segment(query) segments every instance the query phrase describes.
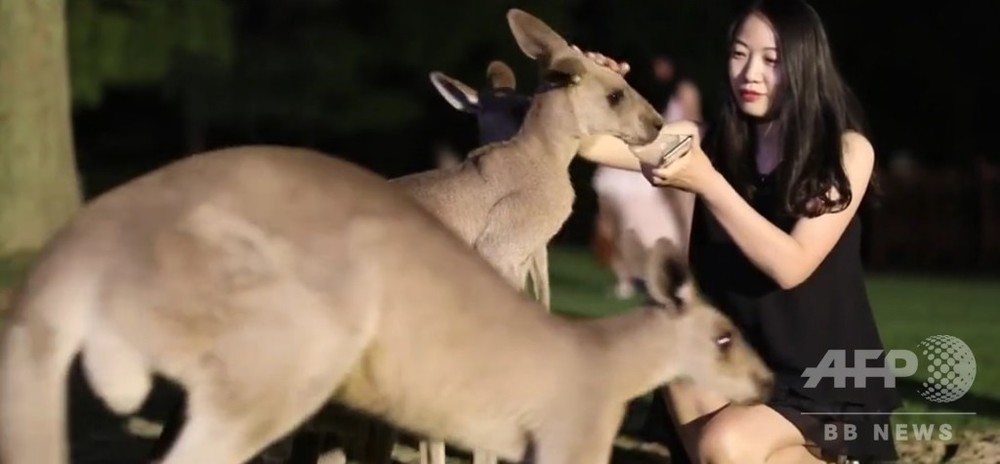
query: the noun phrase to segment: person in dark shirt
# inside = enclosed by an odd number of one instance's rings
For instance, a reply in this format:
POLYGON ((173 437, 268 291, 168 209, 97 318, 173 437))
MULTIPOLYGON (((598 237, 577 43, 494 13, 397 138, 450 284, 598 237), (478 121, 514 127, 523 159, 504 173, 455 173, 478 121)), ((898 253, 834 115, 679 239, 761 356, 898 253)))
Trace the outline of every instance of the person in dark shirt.
MULTIPOLYGON (((864 132, 859 106, 836 68, 821 19, 803 0, 761 0, 752 2, 730 28, 727 84, 730 89, 721 108, 704 128, 689 121, 666 124, 663 134, 691 133, 696 141, 685 155, 663 167, 641 164, 635 152, 613 137, 597 137, 583 142, 580 157, 601 164, 642 171, 652 185, 683 190, 696 195, 688 254, 699 290, 734 321, 778 376, 773 397, 763 405, 734 406, 707 390, 683 381, 671 382, 662 392, 672 429, 683 449, 673 449, 673 462, 750 463, 799 463, 840 461, 893 461, 898 457, 892 439, 874 432, 888 429, 888 413, 902 405, 896 389, 881 378, 869 378, 862 388, 849 377, 845 385, 835 385, 833 378, 823 378, 816 386, 808 383, 807 369, 823 365, 829 350, 844 350, 849 368, 858 350, 884 349, 868 300, 861 259, 861 202, 873 193, 874 150, 864 132)), ((587 52, 593 60, 623 74, 630 68, 598 53, 587 52)), ((881 356, 866 366, 887 369, 881 356)))

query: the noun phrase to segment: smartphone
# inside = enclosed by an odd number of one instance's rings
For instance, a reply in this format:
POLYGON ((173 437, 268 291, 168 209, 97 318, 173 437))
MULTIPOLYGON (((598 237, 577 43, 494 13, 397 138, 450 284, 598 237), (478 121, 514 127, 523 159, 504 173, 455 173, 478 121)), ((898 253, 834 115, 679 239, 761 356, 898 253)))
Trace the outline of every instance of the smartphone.
POLYGON ((685 155, 690 149, 691 144, 693 140, 693 136, 689 135, 684 135, 679 137, 672 147, 667 150, 660 158, 658 166, 660 167, 664 167, 668 165, 677 158, 685 155))

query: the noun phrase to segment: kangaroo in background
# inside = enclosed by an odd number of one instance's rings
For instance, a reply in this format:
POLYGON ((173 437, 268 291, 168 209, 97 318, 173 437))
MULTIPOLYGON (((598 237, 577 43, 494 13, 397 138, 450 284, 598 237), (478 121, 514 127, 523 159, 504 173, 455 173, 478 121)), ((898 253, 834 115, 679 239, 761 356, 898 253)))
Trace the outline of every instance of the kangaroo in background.
MULTIPOLYGON (((540 269, 536 285, 539 299, 549 306, 549 295, 547 245, 571 214, 575 196, 567 168, 578 152, 582 136, 611 133, 631 145, 643 145, 655 139, 664 122, 658 112, 618 74, 588 59, 542 21, 520 10, 512 10, 508 16, 509 25, 519 47, 527 56, 537 61, 541 72, 541 86, 533 95, 523 123, 513 136, 505 140, 484 145, 472 151, 460 165, 412 174, 392 180, 438 217, 491 263, 517 288, 523 288, 530 268, 540 269)), ((438 72, 431 82, 461 90, 448 99, 462 106, 477 101, 467 86, 438 72)), ((502 74, 501 64, 490 66, 497 76, 502 74)))
MULTIPOLYGON (((509 65, 499 60, 494 60, 488 64, 486 72, 487 84, 477 89, 440 71, 431 72, 429 77, 432 84, 441 96, 456 110, 475 115, 477 122, 478 141, 481 146, 508 140, 519 131, 531 103, 531 98, 516 91, 516 77, 509 65)), ((551 302, 547 264, 547 250, 543 249, 529 257, 526 273, 532 282, 533 294, 548 306, 551 302)), ((439 151, 439 168, 450 167, 461 164, 461 159, 456 156, 446 157, 439 151)))
POLYGON ((429 78, 433 86, 444 99, 456 110, 475 115, 477 122, 478 139, 480 146, 507 140, 514 136, 520 129, 531 103, 531 98, 516 91, 517 81, 513 71, 504 61, 494 60, 489 63, 486 70, 487 84, 477 89, 440 71, 431 71, 429 78))
POLYGON ((163 463, 239 464, 301 423, 328 400, 337 401, 416 432, 473 449, 486 449, 506 460, 519 460, 531 451, 536 462, 551 464, 606 464, 626 400, 683 374, 739 403, 761 400, 772 375, 727 318, 693 294, 689 274, 666 245, 648 270, 658 289, 656 303, 620 315, 596 320, 580 320, 554 315, 513 287, 490 265, 409 197, 372 172, 342 160, 309 150, 264 146, 217 150, 177 161, 116 188, 93 200, 46 246, 18 290, 0 336, 0 460, 6 464, 67 463, 66 379, 73 356, 81 353, 86 379, 109 408, 121 414, 137 411, 150 389, 152 373, 162 373, 188 391, 188 421, 163 463))
POLYGON ((484 145, 507 140, 516 134, 520 128, 531 104, 531 98, 516 91, 517 81, 513 71, 504 61, 494 60, 488 64, 486 71, 487 83, 478 90, 440 71, 431 71, 429 78, 432 84, 441 96, 456 110, 476 115, 479 145, 484 145))

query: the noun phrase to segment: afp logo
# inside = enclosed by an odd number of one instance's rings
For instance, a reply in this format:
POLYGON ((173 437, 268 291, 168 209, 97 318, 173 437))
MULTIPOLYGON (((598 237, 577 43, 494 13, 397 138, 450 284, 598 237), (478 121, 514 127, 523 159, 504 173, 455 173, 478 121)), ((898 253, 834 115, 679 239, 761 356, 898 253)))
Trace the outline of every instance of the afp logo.
POLYGON ((854 350, 853 366, 847 367, 845 350, 829 350, 817 366, 805 369, 802 376, 806 378, 805 388, 815 388, 824 377, 833 379, 835 388, 846 388, 848 378, 852 379, 854 388, 865 388, 869 379, 881 379, 886 387, 895 387, 896 378, 913 376, 923 367, 920 395, 930 401, 940 403, 953 402, 965 395, 971 388, 976 375, 975 357, 967 344, 958 338, 950 335, 934 335, 919 342, 917 352, 897 349, 885 352, 885 366, 868 366, 870 361, 878 359, 883 350, 854 350), (918 352, 923 361, 918 363, 918 352))

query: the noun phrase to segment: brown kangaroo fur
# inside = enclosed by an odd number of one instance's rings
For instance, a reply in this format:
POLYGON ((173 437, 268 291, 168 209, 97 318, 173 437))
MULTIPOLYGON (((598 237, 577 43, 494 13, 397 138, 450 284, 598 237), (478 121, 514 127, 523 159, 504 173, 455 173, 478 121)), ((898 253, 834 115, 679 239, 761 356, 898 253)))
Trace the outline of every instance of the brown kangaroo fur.
MULTIPOLYGON (((475 113, 491 110, 479 107, 480 92, 461 81, 439 71, 435 71, 430 74, 430 79, 435 88, 443 98, 457 110, 470 113, 475 113)), ((547 250, 544 246, 538 252, 531 255, 526 266, 526 277, 531 278, 533 294, 548 307, 551 302, 551 292, 549 286, 547 263, 547 250)), ((516 77, 512 69, 505 63, 495 59, 487 67, 486 73, 489 89, 495 91, 513 91, 516 86, 516 77)), ((437 154, 438 168, 446 168, 456 166, 461 163, 461 159, 454 155, 450 156, 439 150, 437 154)), ((503 108, 508 111, 517 111, 514 107, 503 108)), ((482 139, 483 128, 479 127, 482 139)))
POLYGON ((521 51, 539 63, 543 86, 534 95, 521 129, 510 139, 476 148, 459 166, 432 170, 401 177, 391 181, 413 196, 495 266, 516 288, 523 289, 530 269, 539 269, 536 283, 539 299, 548 307, 550 303, 546 246, 571 214, 575 196, 567 168, 578 152, 582 136, 612 134, 632 145, 642 145, 656 139, 663 122, 658 112, 618 74, 588 59, 542 21, 520 10, 511 9, 506 18, 521 51))
MULTIPOLYGON (((578 151, 581 137, 603 133, 615 135, 634 145, 642 145, 655 139, 663 122, 658 112, 618 74, 595 64, 539 19, 513 8, 508 14, 508 23, 521 50, 539 63, 544 88, 534 95, 521 129, 510 139, 485 145, 473 151, 458 165, 393 179, 494 265, 516 288, 523 289, 527 278, 531 277, 533 294, 548 308, 551 302, 547 245, 571 214, 575 195, 567 168, 578 151)), ((475 101, 479 95, 471 87, 440 72, 432 72, 430 81, 456 109, 475 101), (449 87, 454 88, 458 95, 445 91, 449 87)), ((514 74, 506 64, 495 60, 487 67, 487 77, 493 87, 513 88, 516 83, 514 74)), ((444 444, 440 442, 429 443, 430 463, 444 464, 444 444)), ((491 455, 476 452, 476 462, 487 464, 495 461, 491 455)))
POLYGON ((550 313, 505 281, 490 265, 426 211, 374 173, 344 161, 308 150, 274 147, 243 147, 206 153, 180 160, 114 189, 91 202, 47 245, 17 292, 0 338, 0 462, 7 464, 67 463, 66 380, 70 362, 79 353, 89 382, 108 407, 121 414, 135 412, 150 390, 152 373, 161 373, 187 389, 189 400, 188 421, 163 463, 240 463, 296 427, 329 399, 379 416, 396 425, 471 449, 489 450, 505 460, 519 460, 531 448, 536 462, 548 464, 606 463, 627 400, 684 374, 738 402, 761 400, 772 375, 724 316, 695 297, 679 300, 690 283, 682 265, 665 246, 649 270, 660 291, 656 304, 600 320, 575 320, 550 313))
MULTIPOLYGON (((634 145, 643 145, 656 138, 662 125, 660 114, 618 74, 598 65, 573 48, 557 33, 539 19, 521 10, 511 9, 507 16, 508 24, 519 47, 528 57, 538 61, 544 87, 534 95, 520 131, 508 140, 479 147, 458 163, 393 179, 393 183, 415 199, 500 271, 515 288, 524 289, 527 277, 531 277, 533 294, 548 308, 551 300, 549 284, 547 245, 571 214, 575 195, 567 168, 578 152, 581 137, 599 134, 613 134, 634 145)), ((478 95, 471 87, 440 72, 433 72, 430 79, 437 87, 452 86, 460 93, 447 100, 454 105, 464 105, 457 98, 475 99, 478 95)), ((516 84, 515 75, 506 64, 494 60, 487 68, 487 77, 493 86, 512 87, 516 84)), ((444 464, 445 447, 441 440, 421 443, 430 455, 427 463, 444 464)), ((476 451, 476 462, 488 464, 496 461, 490 454, 476 451)), ((444 164, 455 158, 438 158, 444 164)))

